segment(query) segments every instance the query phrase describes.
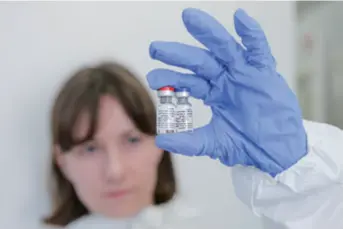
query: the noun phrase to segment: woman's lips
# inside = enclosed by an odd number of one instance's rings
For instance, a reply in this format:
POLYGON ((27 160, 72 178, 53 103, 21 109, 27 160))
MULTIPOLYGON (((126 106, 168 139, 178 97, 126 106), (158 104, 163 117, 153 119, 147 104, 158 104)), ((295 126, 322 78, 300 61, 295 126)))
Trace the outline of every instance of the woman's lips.
POLYGON ((104 196, 107 198, 119 198, 126 195, 127 193, 128 195, 129 190, 119 190, 117 191, 113 191, 105 192, 104 196))

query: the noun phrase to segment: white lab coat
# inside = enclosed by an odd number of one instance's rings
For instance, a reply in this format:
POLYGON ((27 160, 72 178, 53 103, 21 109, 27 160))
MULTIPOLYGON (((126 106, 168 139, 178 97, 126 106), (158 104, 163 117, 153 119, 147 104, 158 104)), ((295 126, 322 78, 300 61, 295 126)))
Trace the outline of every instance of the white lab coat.
POLYGON ((259 216, 263 217, 267 228, 313 229, 343 229, 343 131, 333 126, 319 123, 305 121, 304 123, 308 136, 308 143, 309 153, 297 163, 289 169, 280 174, 274 179, 254 168, 249 168, 235 167, 233 170, 233 181, 237 197, 251 208, 253 212, 259 216))
POLYGON ((68 225, 66 229, 194 229, 206 229, 211 228, 212 222, 206 220, 206 216, 201 214, 195 209, 186 204, 178 198, 175 198, 166 204, 158 206, 152 206, 144 210, 139 214, 131 219, 123 220, 105 218, 99 215, 88 215, 68 225))
MULTIPOLYGON (((251 208, 255 214, 262 217, 265 223, 265 228, 272 229, 281 229, 285 228, 296 229, 343 229, 343 171, 343 132, 338 128, 324 124, 304 121, 308 136, 309 153, 291 168, 274 178, 254 168, 237 166, 233 168, 233 181, 236 194, 241 201, 251 208)), ((215 223, 210 221, 208 216, 199 214, 196 209, 192 209, 176 199, 165 205, 146 209, 132 220, 116 220, 106 219, 97 215, 90 215, 75 221, 66 228, 71 229, 150 229, 154 228, 167 229, 204 229, 212 228, 215 223)))

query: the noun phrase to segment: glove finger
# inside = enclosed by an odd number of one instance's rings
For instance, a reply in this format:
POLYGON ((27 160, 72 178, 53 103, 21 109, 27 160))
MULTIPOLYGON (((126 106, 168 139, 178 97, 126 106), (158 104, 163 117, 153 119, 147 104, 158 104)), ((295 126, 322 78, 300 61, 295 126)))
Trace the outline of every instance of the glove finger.
POLYGON ((150 87, 154 90, 158 89, 165 86, 171 86, 175 88, 180 88, 185 87, 190 90, 190 95, 198 99, 205 100, 209 93, 211 87, 207 81, 202 78, 198 77, 195 75, 182 73, 166 69, 156 69, 151 71, 147 75, 147 80, 150 87))
POLYGON ((258 22, 251 17, 242 9, 238 9, 234 16, 234 20, 235 28, 237 33, 242 39, 243 45, 247 48, 246 57, 247 61, 260 67, 267 67, 276 68, 275 58, 272 56, 270 48, 264 32, 258 22))
POLYGON ((167 64, 175 66, 184 68, 192 71, 198 75, 208 79, 218 76, 223 70, 221 65, 211 55, 208 51, 200 48, 176 42, 170 42, 156 41, 151 43, 150 48, 150 54, 151 58, 158 60, 167 64))
POLYGON ((207 154, 210 152, 213 153, 215 148, 214 147, 214 141, 208 137, 213 135, 207 131, 211 131, 210 128, 206 128, 209 126, 205 126, 194 130, 193 132, 185 132, 169 134, 164 134, 156 136, 155 142, 158 147, 165 150, 170 152, 187 156, 202 156, 206 155, 211 157, 212 156, 207 154))
POLYGON ((211 51, 215 54, 215 56, 227 63, 228 67, 239 68, 244 67, 245 62, 244 53, 244 49, 225 28, 224 26, 220 24, 217 20, 208 14, 198 9, 189 8, 184 10, 182 16, 184 24, 186 28, 191 35, 205 46, 211 51))

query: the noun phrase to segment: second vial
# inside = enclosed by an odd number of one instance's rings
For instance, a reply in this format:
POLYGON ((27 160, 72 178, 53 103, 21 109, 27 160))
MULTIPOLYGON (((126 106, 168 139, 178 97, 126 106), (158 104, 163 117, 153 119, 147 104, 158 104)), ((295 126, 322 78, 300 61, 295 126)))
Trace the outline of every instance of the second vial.
POLYGON ((186 88, 183 88, 175 90, 175 94, 177 102, 176 103, 175 115, 176 127, 176 132, 192 132, 193 130, 193 111, 191 103, 189 101, 189 95, 190 97, 189 90, 186 88))

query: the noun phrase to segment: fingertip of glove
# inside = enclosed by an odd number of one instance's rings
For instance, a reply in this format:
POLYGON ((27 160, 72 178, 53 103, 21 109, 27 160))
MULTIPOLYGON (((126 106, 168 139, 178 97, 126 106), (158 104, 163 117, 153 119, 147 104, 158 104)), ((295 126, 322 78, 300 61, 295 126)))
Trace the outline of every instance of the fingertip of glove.
POLYGON ((199 23, 202 24, 199 22, 199 18, 202 17, 210 17, 206 12, 196 8, 187 8, 183 10, 182 15, 182 19, 187 28, 189 29, 189 26, 200 26, 199 23))
POLYGON ((154 83, 153 77, 154 79, 154 73, 155 75, 154 71, 156 70, 151 70, 151 71, 147 73, 146 77, 148 84, 151 89, 155 89, 154 86, 153 81, 154 83))
POLYGON ((183 144, 183 141, 182 141, 184 138, 183 133, 171 133, 169 134, 161 134, 156 136, 155 141, 156 145, 161 148, 163 148, 167 150, 174 150, 175 143, 183 144))
POLYGON ((152 59, 155 59, 156 53, 156 49, 157 41, 153 41, 153 43, 152 41, 149 47, 149 54, 152 59))
POLYGON ((235 17, 237 18, 244 17, 248 16, 245 10, 241 8, 239 8, 235 11, 234 16, 235 17))
POLYGON ((160 134, 162 135, 157 135, 155 138, 155 142, 156 146, 162 149, 169 151, 171 151, 170 146, 169 146, 171 142, 170 136, 169 136, 166 134, 160 134))
POLYGON ((190 16, 194 15, 195 12, 195 14, 198 13, 199 10, 195 8, 190 7, 185 9, 184 9, 182 13, 182 18, 185 22, 186 21, 188 20, 190 16))
POLYGON ((188 143, 192 142, 191 133, 174 133, 172 134, 165 134, 157 135, 155 139, 155 143, 158 147, 167 151, 179 154, 188 155, 193 155, 197 154, 198 150, 198 144, 190 144, 188 143))
POLYGON ((158 77, 162 74, 162 70, 160 69, 155 69, 151 70, 151 71, 147 73, 146 77, 149 85, 151 89, 156 90, 159 88, 160 88, 159 81, 158 82, 158 77))
POLYGON ((257 21, 249 15, 248 14, 244 9, 240 8, 239 8, 235 11, 234 16, 235 24, 237 27, 237 21, 244 25, 245 26, 250 28, 259 27, 259 25, 257 21))
POLYGON ((235 22, 240 21, 238 22, 242 22, 241 23, 246 25, 249 22, 250 18, 246 12, 246 11, 241 8, 239 8, 235 11, 234 16, 234 18, 235 22))

